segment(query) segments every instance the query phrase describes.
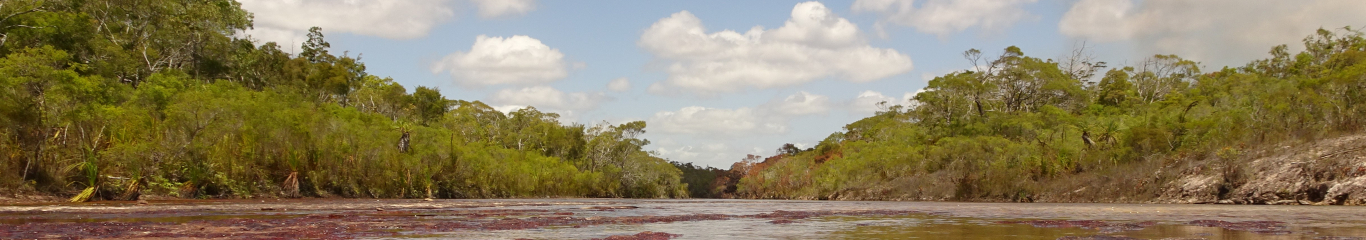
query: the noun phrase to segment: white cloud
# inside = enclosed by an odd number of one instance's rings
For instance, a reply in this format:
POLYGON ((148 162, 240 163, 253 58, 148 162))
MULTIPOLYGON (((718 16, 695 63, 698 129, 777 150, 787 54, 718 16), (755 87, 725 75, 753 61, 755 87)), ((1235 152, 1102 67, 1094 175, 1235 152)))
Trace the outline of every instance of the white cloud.
POLYGON ((503 89, 491 95, 488 100, 491 103, 502 105, 509 109, 519 109, 525 106, 531 106, 541 109, 555 111, 581 111, 594 109, 601 103, 609 99, 604 93, 588 93, 582 92, 566 93, 557 89, 545 86, 536 86, 517 89, 503 89))
POLYGON ((894 105, 911 106, 915 104, 911 98, 923 90, 919 90, 915 92, 910 92, 904 93, 900 99, 887 96, 880 92, 869 90, 861 93, 850 102, 848 110, 852 113, 857 114, 871 114, 880 111, 886 111, 884 107, 890 107, 894 105), (885 102, 885 104, 879 104, 885 102))
POLYGON ((781 100, 776 99, 760 107, 762 109, 777 114, 785 116, 795 116, 808 115, 825 114, 829 112, 830 108, 829 97, 821 95, 808 93, 804 91, 800 91, 781 100))
POLYGON ((490 107, 496 110, 505 114, 517 111, 529 107, 526 105, 494 105, 490 107))
POLYGON ((433 27, 452 19, 455 14, 450 0, 363 1, 344 0, 240 0, 242 8, 254 14, 254 29, 244 33, 263 41, 274 41, 288 49, 297 49, 308 29, 314 26, 322 27, 327 32, 345 32, 394 39, 408 39, 426 36, 433 27))
POLYGON ((561 116, 557 120, 561 122, 578 122, 581 113, 596 109, 604 102, 612 100, 609 96, 601 92, 564 92, 548 86, 535 86, 530 87, 500 90, 488 96, 486 100, 494 109, 505 113, 509 113, 530 107, 534 107, 539 111, 557 114, 561 116))
POLYGON ((801 91, 781 99, 774 99, 755 108, 739 108, 735 109, 709 108, 697 106, 686 107, 676 111, 663 111, 656 113, 650 121, 651 126, 658 126, 661 132, 700 135, 712 137, 723 136, 754 135, 762 135, 786 133, 789 120, 797 117, 811 115, 827 114, 831 109, 830 97, 801 91))
POLYGON ((619 78, 610 81, 607 87, 610 91, 621 92, 627 91, 631 88, 631 84, 628 78, 623 77, 619 78))
POLYGON ((864 44, 864 40, 857 26, 851 23, 846 19, 836 16, 827 8, 818 2, 807 2, 796 5, 792 11, 791 16, 782 27, 762 33, 764 40, 793 43, 809 46, 825 48, 839 48, 864 44))
POLYGON ((544 44, 539 40, 527 36, 519 35, 506 38, 480 35, 469 51, 452 53, 433 65, 431 69, 432 73, 449 72, 456 83, 466 86, 483 86, 504 84, 521 85, 544 84, 567 77, 567 65, 561 52, 544 44))
POLYGON ((281 50, 287 53, 296 54, 300 52, 301 45, 308 40, 305 34, 306 31, 296 30, 291 30, 267 27, 263 27, 258 24, 254 29, 248 30, 241 34, 248 36, 259 44, 264 44, 268 42, 274 42, 279 46, 281 50))
POLYGON ((1064 35, 1087 38, 1099 41, 1111 41, 1128 39, 1134 36, 1135 32, 1130 24, 1126 24, 1124 19, 1129 13, 1133 7, 1133 3, 1127 0, 1093 1, 1083 0, 1074 4, 1059 23, 1059 29, 1064 35))
POLYGON ((937 75, 933 73, 931 73, 925 72, 927 73, 922 73, 921 78, 923 81, 928 82, 932 80, 937 77, 943 75, 937 75))
POLYGON ((693 146, 680 146, 675 148, 671 148, 661 147, 655 150, 663 156, 667 156, 671 160, 677 161, 685 159, 690 160, 697 158, 702 152, 695 150, 693 146))
POLYGON ((662 111, 655 114, 648 122, 660 132, 714 136, 736 136, 750 134, 761 134, 782 133, 787 131, 787 124, 783 121, 765 116, 750 108, 726 109, 691 106, 675 111, 662 111))
POLYGON ((492 18, 513 15, 522 15, 535 9, 536 5, 535 0, 470 0, 478 7, 480 16, 486 18, 492 18))
POLYGON ((698 18, 686 11, 678 12, 656 22, 643 33, 638 44, 666 64, 667 80, 650 86, 650 90, 657 93, 679 89, 705 94, 739 91, 746 88, 768 88, 792 86, 823 78, 834 77, 856 82, 868 82, 908 72, 913 68, 910 57, 891 49, 874 48, 868 44, 856 26, 837 16, 819 2, 806 2, 795 5, 791 18, 782 27, 766 31, 759 25, 742 34, 731 30, 708 33, 698 18))
POLYGON ((943 37, 975 27, 988 31, 1000 31, 1019 21, 1035 17, 1023 9, 1024 5, 1036 2, 1038 0, 926 0, 921 2, 919 6, 915 5, 916 0, 856 0, 851 8, 856 12, 873 12, 881 14, 883 18, 878 24, 889 23, 913 27, 918 31, 943 37))
MULTIPOLYGON (((349 33, 393 39, 409 39, 427 36, 433 27, 456 18, 456 4, 463 4, 465 0, 409 0, 395 1, 391 0, 369 1, 345 0, 239 0, 243 8, 254 14, 254 28, 243 33, 262 42, 275 42, 287 50, 298 51, 300 46, 306 39, 307 30, 317 25, 329 33, 349 33)), ((536 0, 469 0, 478 10, 480 17, 492 18, 525 14, 536 9, 536 0)))
POLYGON ((1319 27, 1333 29, 1350 25, 1359 26, 1366 22, 1366 7, 1358 0, 1255 1, 1233 0, 1082 0, 1075 3, 1058 24, 1060 31, 1067 36, 1099 41, 1132 40, 1137 51, 1146 54, 1177 54, 1183 57, 1217 65, 1240 65, 1251 60, 1265 57, 1267 51, 1275 45, 1288 44, 1293 48, 1302 46, 1299 41, 1319 27))
POLYGON ((688 145, 683 145, 672 143, 668 144, 660 144, 654 151, 658 152, 660 156, 672 161, 689 162, 703 166, 710 166, 725 169, 729 167, 734 162, 742 159, 747 153, 752 154, 762 154, 762 150, 756 148, 752 150, 744 147, 735 147, 731 144, 723 143, 712 143, 688 145))

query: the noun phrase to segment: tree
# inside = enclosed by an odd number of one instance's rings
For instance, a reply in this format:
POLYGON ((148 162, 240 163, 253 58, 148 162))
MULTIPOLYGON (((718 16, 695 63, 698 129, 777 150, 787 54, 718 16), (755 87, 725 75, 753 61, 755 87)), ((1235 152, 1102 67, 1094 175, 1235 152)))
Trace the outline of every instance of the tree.
POLYGON ((949 125, 966 119, 971 116, 973 109, 979 118, 985 117, 984 102, 988 92, 989 83, 980 81, 978 72, 959 72, 937 77, 929 82, 924 91, 918 93, 913 99, 921 104, 916 108, 920 120, 928 124, 934 124, 949 125))
POLYGON ((333 60, 331 56, 328 52, 328 48, 330 48, 330 44, 324 40, 324 36, 320 27, 314 26, 309 29, 309 33, 307 34, 308 40, 302 44, 299 56, 313 63, 328 62, 333 60))
POLYGON ((644 146, 649 144, 648 140, 636 138, 640 135, 645 133, 644 129, 646 125, 645 121, 634 121, 614 126, 605 122, 590 129, 585 137, 590 138, 587 142, 589 165, 589 169, 596 169, 600 168, 604 165, 613 165, 621 168, 629 153, 640 151, 644 146))
POLYGON ((44 11, 43 5, 43 1, 35 0, 13 0, 15 1, 0 2, 0 49, 4 48, 9 36, 10 29, 23 28, 39 28, 42 26, 30 26, 21 22, 20 19, 24 15, 44 11))
POLYGON ((1071 78, 1090 83, 1090 80, 1094 77, 1096 70, 1106 68, 1107 63, 1103 61, 1097 61, 1090 53, 1087 49, 1087 44, 1083 41, 1079 46, 1072 51, 1071 54, 1061 61, 1059 68, 1071 78))
POLYGON ((1131 72, 1131 79, 1135 86, 1136 95, 1147 104, 1162 100, 1167 94, 1184 89, 1187 85, 1200 75, 1198 63, 1183 59, 1175 55, 1157 55, 1146 60, 1137 68, 1135 72, 1131 72))
POLYGON ((0 190, 26 188, 58 194, 86 188, 82 197, 110 198, 117 189, 132 197, 142 192, 185 197, 326 196, 410 197, 417 196, 464 197, 596 196, 685 197, 678 169, 644 149, 644 121, 590 130, 579 124, 562 124, 555 113, 541 112, 531 106, 508 115, 478 101, 450 101, 435 88, 419 87, 412 92, 392 79, 368 75, 359 55, 332 55, 320 28, 311 28, 303 53, 293 57, 274 42, 260 43, 237 35, 252 25, 250 15, 234 0, 0 0, 0 154, 0 190))
POLYGON ((1004 110, 1008 112, 1025 112, 1034 111, 1045 105, 1064 105, 1070 102, 1075 104, 1066 107, 1076 108, 1080 107, 1079 101, 1071 101, 1084 97, 1081 82, 1063 73, 1055 62, 1025 56, 1019 48, 1012 46, 1007 48, 1001 58, 993 61, 993 65, 998 66, 999 71, 990 76, 999 88, 996 92, 1002 103, 1004 110))
POLYGON ((66 10, 88 15, 92 23, 88 30, 96 35, 78 41, 84 41, 73 49, 66 49, 77 54, 76 61, 92 63, 103 76, 121 80, 135 85, 151 74, 167 69, 180 69, 195 76, 216 77, 223 73, 222 62, 227 61, 232 35, 245 30, 251 26, 250 14, 241 8, 237 1, 229 0, 186 1, 164 0, 93 0, 89 1, 73 1, 68 4, 53 4, 57 6, 65 5, 71 8, 66 10))
MULTIPOLYGON (((26 156, 23 170, 20 174, 22 180, 29 181, 36 164, 42 164, 46 142, 52 131, 50 127, 62 113, 54 112, 53 91, 66 88, 67 92, 87 90, 88 89, 69 89, 75 83, 86 83, 71 67, 70 55, 63 51, 50 47, 32 48, 8 55, 0 60, 0 110, 4 121, 11 132, 17 133, 19 141, 30 153, 26 156)), ((90 86, 94 84, 84 84, 90 86)))
POLYGON ((351 99, 347 102, 354 102, 357 108, 367 112, 377 113, 385 116, 392 120, 396 121, 408 110, 408 106, 412 104, 411 99, 404 86, 394 82, 392 78, 382 78, 371 75, 367 75, 362 78, 357 89, 353 94, 349 95, 351 99))
POLYGON ((786 143, 777 149, 775 155, 795 155, 802 152, 802 150, 794 145, 790 143, 786 143))
MULTIPOLYGON (((979 118, 985 118, 986 107, 983 101, 989 101, 989 91, 997 87, 994 85, 995 81, 991 81, 990 77, 998 72, 1002 67, 1003 62, 999 61, 983 62, 981 50, 971 49, 963 53, 964 57, 974 65, 973 69, 966 72, 971 75, 972 79, 959 79, 967 81, 955 82, 953 86, 961 91, 970 98, 979 118)), ((1003 54, 1000 59, 1008 58, 1008 55, 1003 54)))
POLYGON ((415 110, 423 125, 429 124, 441 119, 449 109, 451 102, 442 96, 438 89, 419 86, 413 94, 413 102, 415 110))
POLYGON ((230 73, 228 79, 236 82, 255 90, 262 90, 268 87, 282 84, 285 78, 284 71, 286 63, 290 61, 289 54, 282 51, 277 43, 271 42, 263 43, 259 47, 250 39, 237 39, 234 43, 232 58, 226 65, 230 73))
POLYGON ((1113 69, 1107 72, 1098 86, 1099 88, 1097 103, 1109 106, 1123 106, 1136 99, 1132 84, 1128 81, 1129 77, 1127 70, 1113 69))

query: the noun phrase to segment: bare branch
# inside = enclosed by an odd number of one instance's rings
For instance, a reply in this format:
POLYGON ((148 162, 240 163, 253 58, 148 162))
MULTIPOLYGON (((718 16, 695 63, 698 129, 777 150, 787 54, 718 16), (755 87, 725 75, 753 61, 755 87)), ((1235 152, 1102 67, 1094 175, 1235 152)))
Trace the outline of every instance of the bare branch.
MULTIPOLYGON (((34 1, 35 4, 27 10, 14 13, 7 15, 0 19, 0 23, 4 23, 15 17, 26 14, 43 11, 41 1, 34 1)), ((26 25, 18 24, 13 24, 15 25, 0 26, 0 47, 3 47, 7 41, 8 35, 7 30, 14 28, 22 28, 37 29, 43 27, 35 27, 26 25)), ((0 9, 4 9, 6 2, 0 2, 0 9)))
MULTIPOLYGON (((27 10, 18 12, 11 14, 8 15, 3 18, 0 18, 0 22, 5 22, 11 19, 11 18, 25 14, 43 11, 41 2, 40 3, 27 10)), ((3 8, 4 3, 0 3, 0 8, 3 8)))

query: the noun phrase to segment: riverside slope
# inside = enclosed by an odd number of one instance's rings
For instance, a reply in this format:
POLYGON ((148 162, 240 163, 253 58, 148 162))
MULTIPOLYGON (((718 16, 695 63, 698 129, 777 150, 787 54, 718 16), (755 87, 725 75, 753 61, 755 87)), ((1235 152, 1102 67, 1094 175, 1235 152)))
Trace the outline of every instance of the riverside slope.
POLYGON ((1312 143, 1292 143, 1261 151, 1253 156, 1242 157, 1241 164, 1220 164, 1216 163, 1196 164, 1182 171, 1190 173, 1172 182, 1157 202, 1174 203, 1284 204, 1357 205, 1366 205, 1366 134, 1323 140, 1312 143))

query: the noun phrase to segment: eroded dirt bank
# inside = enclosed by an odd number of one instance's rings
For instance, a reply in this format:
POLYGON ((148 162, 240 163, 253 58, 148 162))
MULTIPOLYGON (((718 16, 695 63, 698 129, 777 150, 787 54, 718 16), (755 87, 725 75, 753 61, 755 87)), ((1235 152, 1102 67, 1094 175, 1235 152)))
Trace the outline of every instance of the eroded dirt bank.
POLYGON ((155 201, 143 206, 133 202, 12 206, 0 207, 0 239, 57 238, 234 238, 239 239, 360 238, 585 239, 723 239, 746 238, 769 239, 814 238, 900 239, 909 237, 987 239, 1006 237, 1018 239, 1151 239, 1174 238, 1235 239, 1362 239, 1366 232, 1366 208, 1334 206, 1272 206, 977 203, 919 202, 842 202, 820 201, 552 199, 512 200, 402 200, 306 199, 299 200, 155 201))
POLYGON ((1230 150, 1200 164, 1188 164, 1180 171, 1181 175, 1167 185, 1158 202, 1175 203, 1191 203, 1333 205, 1366 205, 1366 134, 1325 140, 1311 143, 1293 143, 1256 151, 1249 151, 1245 154, 1235 150, 1230 150))

